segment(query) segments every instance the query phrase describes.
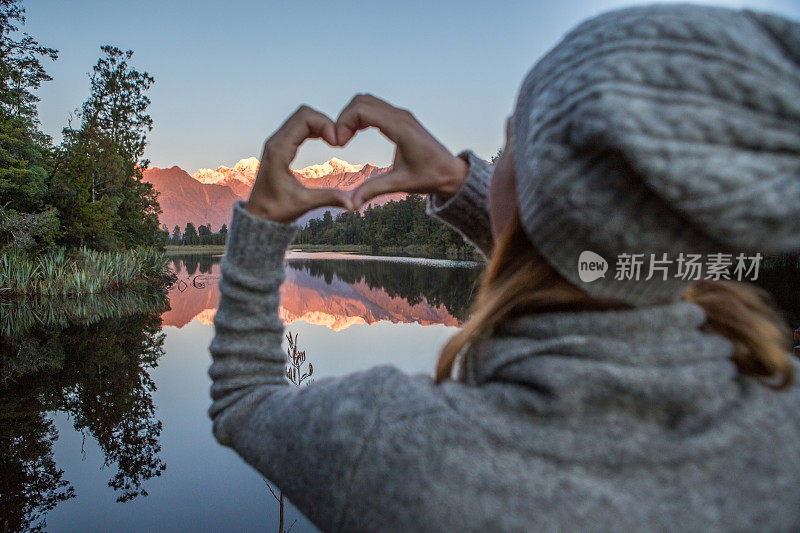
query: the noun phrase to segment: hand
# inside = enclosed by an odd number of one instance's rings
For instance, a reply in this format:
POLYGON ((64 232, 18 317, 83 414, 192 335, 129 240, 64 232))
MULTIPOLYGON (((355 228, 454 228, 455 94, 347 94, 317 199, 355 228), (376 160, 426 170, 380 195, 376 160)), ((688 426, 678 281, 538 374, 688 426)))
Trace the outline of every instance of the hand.
POLYGON ((351 210, 355 208, 348 192, 332 189, 310 189, 303 187, 293 175, 288 166, 295 157, 299 147, 306 139, 321 138, 332 147, 337 145, 336 131, 334 122, 323 114, 307 106, 302 106, 265 142, 255 182, 246 206, 247 211, 257 216, 281 223, 293 222, 301 215, 312 209, 325 206, 336 206, 351 210))
POLYGON ((453 155, 424 128, 410 112, 395 107, 386 102, 371 95, 356 95, 340 114, 336 123, 336 140, 338 145, 345 146, 358 131, 374 126, 396 146, 393 166, 390 171, 368 180, 353 191, 352 201, 356 209, 378 195, 395 192, 427 194, 438 194, 444 197, 450 197, 458 191, 468 172, 467 162, 453 155))

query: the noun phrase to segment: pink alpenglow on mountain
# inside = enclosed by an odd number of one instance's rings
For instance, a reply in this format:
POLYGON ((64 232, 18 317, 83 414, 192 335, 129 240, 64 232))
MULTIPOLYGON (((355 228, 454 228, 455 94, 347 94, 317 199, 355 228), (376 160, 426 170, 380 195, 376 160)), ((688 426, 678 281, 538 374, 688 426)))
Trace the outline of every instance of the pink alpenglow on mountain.
MULTIPOLYGON (((144 180, 149 182, 160 192, 159 201, 163 211, 159 221, 171 231, 176 224, 183 230, 189 221, 197 225, 210 223, 213 231, 218 231, 222 224, 230 224, 231 204, 237 199, 246 199, 255 181, 259 160, 253 156, 239 161, 232 167, 220 166, 215 169, 200 169, 192 175, 176 166, 166 169, 155 167, 144 171, 144 180)), ((335 188, 341 190, 353 190, 365 181, 379 175, 388 169, 369 164, 353 165, 336 157, 324 163, 293 171, 296 178, 305 186, 311 188, 335 188)), ((389 201, 402 199, 405 195, 398 193, 379 197, 371 201, 370 205, 382 205, 389 201)), ((320 217, 329 209, 334 215, 342 210, 335 208, 321 208, 306 215, 299 222, 304 223, 311 218, 320 217)))
POLYGON ((155 167, 144 171, 144 181, 150 182, 160 194, 158 200, 162 210, 160 221, 171 232, 174 226, 178 225, 182 232, 189 221, 196 226, 208 223, 212 224, 212 231, 218 231, 222 224, 230 224, 231 205, 239 198, 230 187, 216 184, 203 184, 178 167, 164 168, 155 167))
POLYGON ((250 157, 239 161, 231 168, 224 166, 219 166, 216 170, 208 169, 200 169, 191 176, 202 184, 216 184, 230 187, 237 196, 241 198, 246 198, 255 181, 255 178, 259 163, 258 159, 254 157, 250 157))

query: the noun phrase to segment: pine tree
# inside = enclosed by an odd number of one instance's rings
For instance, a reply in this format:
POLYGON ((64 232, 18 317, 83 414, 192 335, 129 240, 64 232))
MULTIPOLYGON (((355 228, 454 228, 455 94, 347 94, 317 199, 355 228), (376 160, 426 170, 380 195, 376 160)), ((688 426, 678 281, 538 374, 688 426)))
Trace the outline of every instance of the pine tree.
POLYGON ((183 243, 189 245, 193 245, 198 243, 198 233, 193 223, 189 222, 186 225, 184 232, 183 243))
POLYGON ((181 240, 181 233, 179 225, 175 225, 171 236, 171 244, 176 245, 180 244, 181 240))
POLYGON ((210 230, 210 224, 208 225, 200 225, 197 229, 199 244, 211 244, 211 236, 212 234, 210 230))

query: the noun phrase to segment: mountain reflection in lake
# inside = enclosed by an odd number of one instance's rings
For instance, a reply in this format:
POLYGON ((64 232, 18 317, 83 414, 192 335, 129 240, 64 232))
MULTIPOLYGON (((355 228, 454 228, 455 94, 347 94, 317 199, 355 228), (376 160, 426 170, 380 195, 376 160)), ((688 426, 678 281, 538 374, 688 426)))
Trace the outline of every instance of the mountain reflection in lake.
MULTIPOLYGON (((360 260, 290 260, 287 264, 285 283, 281 286, 281 306, 279 312, 285 324, 289 325, 297 321, 326 326, 337 331, 356 324, 372 324, 384 320, 396 323, 442 324, 448 326, 455 326, 466 317, 478 270, 474 268, 445 268, 406 263, 360 260)), ((211 323, 219 300, 219 294, 216 282, 219 277, 219 259, 208 258, 202 263, 176 259, 174 268, 179 274, 179 281, 170 291, 172 310, 164 314, 165 324, 181 327, 195 318, 205 323, 211 323)))
MULTIPOLYGON (((209 405, 208 345, 213 335, 213 318, 218 302, 219 257, 197 255, 172 258, 178 282, 165 293, 108 295, 58 304, 3 303, 0 325, 0 351, 4 355, 0 369, 0 455, 0 525, 3 531, 32 529, 45 524, 48 531, 123 530, 276 530, 278 508, 259 475, 230 451, 214 442, 206 412, 209 405)), ((438 350, 466 315, 480 269, 438 265, 346 259, 292 259, 291 254, 282 291, 281 316, 314 366, 316 380, 390 362, 405 371, 432 373, 438 350)), ((315 530, 291 505, 287 509, 287 526, 297 519, 293 532, 315 530)))

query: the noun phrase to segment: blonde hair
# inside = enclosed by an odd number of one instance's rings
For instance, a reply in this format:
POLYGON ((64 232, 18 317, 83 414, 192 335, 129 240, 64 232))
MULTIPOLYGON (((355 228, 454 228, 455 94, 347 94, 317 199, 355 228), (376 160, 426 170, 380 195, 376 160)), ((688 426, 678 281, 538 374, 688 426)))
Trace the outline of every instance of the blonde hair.
MULTIPOLYGON (((481 339, 490 336, 498 324, 521 314, 569 311, 574 312, 597 310, 627 309, 633 307, 623 301, 590 297, 555 271, 535 249, 526 236, 516 213, 506 229, 496 242, 485 272, 470 318, 443 348, 437 363, 435 376, 437 383, 450 378, 456 369, 461 376, 464 363, 457 363, 467 347, 481 339)), ((725 336, 735 345, 734 359, 740 373, 776 379, 772 386, 779 389, 789 385, 793 378, 793 367, 787 353, 790 347, 789 328, 780 317, 766 292, 747 283, 726 281, 700 281, 690 286, 683 295, 684 300, 695 303, 704 309, 708 318, 703 330, 725 336)))

